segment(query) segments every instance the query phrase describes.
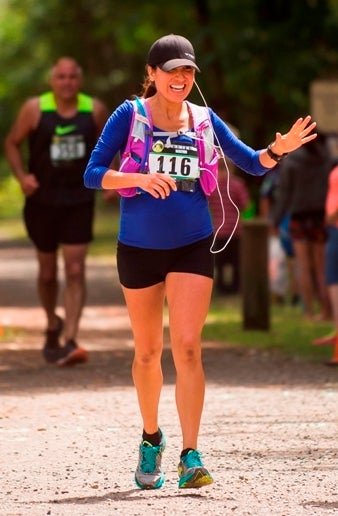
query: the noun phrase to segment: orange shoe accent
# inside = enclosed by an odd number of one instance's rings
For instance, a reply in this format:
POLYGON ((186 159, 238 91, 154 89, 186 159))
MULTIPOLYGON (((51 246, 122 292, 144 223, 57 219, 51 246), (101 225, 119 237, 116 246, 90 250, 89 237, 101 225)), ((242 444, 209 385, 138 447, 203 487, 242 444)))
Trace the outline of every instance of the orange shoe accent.
POLYGON ((70 353, 65 357, 57 361, 57 365, 60 367, 69 367, 73 366, 77 364, 84 363, 88 361, 88 354, 86 350, 82 348, 76 348, 75 350, 70 353))

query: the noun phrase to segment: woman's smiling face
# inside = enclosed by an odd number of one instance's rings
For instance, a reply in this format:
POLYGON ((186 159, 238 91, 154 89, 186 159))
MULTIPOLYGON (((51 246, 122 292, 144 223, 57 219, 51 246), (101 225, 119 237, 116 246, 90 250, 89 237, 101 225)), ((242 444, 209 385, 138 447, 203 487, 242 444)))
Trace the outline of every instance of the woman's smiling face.
POLYGON ((193 86, 195 74, 195 68, 188 66, 182 66, 173 69, 167 72, 162 71, 159 67, 153 68, 149 67, 148 72, 150 79, 155 82, 157 91, 170 101, 173 102, 182 102, 189 94, 193 86))

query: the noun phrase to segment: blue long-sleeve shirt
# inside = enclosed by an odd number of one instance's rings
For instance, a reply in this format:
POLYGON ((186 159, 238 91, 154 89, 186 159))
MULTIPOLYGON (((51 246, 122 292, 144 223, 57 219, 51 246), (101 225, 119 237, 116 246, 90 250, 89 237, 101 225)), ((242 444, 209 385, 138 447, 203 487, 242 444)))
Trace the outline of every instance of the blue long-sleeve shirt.
MULTIPOLYGON (((143 248, 170 249, 193 243, 209 236, 213 231, 207 198, 198 182, 194 193, 177 191, 172 193, 165 199, 157 199, 149 194, 137 195, 133 197, 121 197, 121 204, 119 240, 125 244, 143 248)), ((117 154, 122 153, 127 143, 130 125, 132 120, 133 108, 131 101, 125 100, 110 116, 92 153, 84 174, 84 183, 87 188, 102 189, 102 179, 117 154)), ((224 154, 240 168, 250 174, 255 175, 263 175, 268 169, 262 166, 259 160, 260 151, 256 151, 246 145, 233 134, 225 123, 210 109, 210 115, 216 139, 215 144, 220 145, 224 154)), ((180 141, 195 143, 186 135, 181 135, 174 139, 180 141)))

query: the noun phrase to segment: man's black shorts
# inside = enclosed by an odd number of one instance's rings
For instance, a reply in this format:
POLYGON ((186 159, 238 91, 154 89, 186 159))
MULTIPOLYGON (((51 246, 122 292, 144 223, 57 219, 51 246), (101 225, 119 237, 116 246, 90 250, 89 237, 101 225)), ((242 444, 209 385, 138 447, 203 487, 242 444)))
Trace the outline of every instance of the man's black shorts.
POLYGON ((209 251, 213 240, 212 235, 209 237, 189 245, 173 249, 166 250, 146 249, 131 246, 118 242, 117 249, 117 265, 120 283, 127 288, 135 289, 148 287, 156 284, 165 281, 166 275, 171 272, 183 272, 196 274, 213 278, 214 268, 214 255, 209 251))
POLYGON ((89 243, 93 238, 94 203, 92 202, 75 205, 51 206, 31 202, 27 198, 24 209, 24 220, 28 234, 37 249, 42 252, 55 252, 60 244, 68 244, 72 245, 89 243))

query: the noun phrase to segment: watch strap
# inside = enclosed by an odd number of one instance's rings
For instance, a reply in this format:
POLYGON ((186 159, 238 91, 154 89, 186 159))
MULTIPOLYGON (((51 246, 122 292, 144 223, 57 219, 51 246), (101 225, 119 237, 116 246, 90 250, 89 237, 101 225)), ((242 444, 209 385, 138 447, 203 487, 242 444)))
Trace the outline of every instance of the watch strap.
POLYGON ((273 144, 269 144, 267 148, 267 153, 269 157, 273 160, 278 163, 286 157, 288 156, 288 153, 283 153, 285 154, 279 155, 277 154, 272 151, 271 146, 273 144))

